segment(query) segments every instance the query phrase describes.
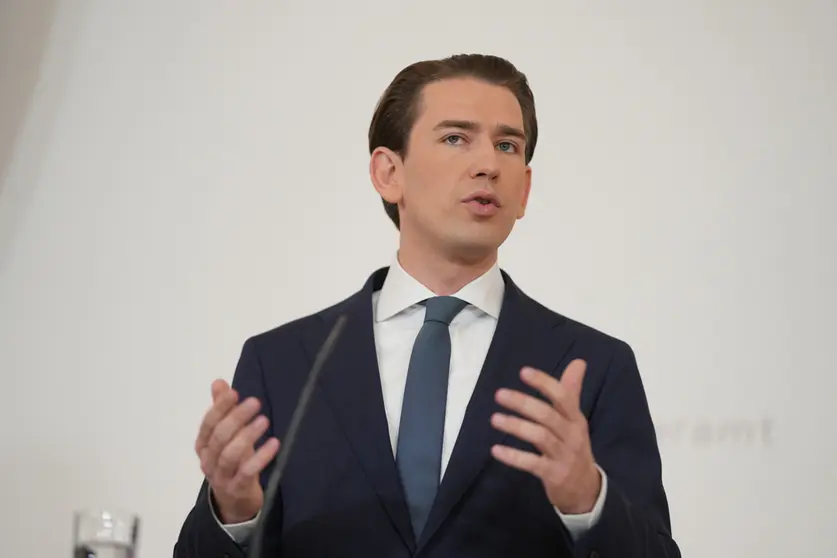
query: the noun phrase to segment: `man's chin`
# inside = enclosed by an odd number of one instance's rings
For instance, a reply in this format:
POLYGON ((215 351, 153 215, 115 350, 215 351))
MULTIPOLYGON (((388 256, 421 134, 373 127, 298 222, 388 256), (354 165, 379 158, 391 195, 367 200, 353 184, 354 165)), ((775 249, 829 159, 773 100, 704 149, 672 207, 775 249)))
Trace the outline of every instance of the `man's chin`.
POLYGON ((476 263, 483 262, 490 259, 496 259, 499 247, 502 243, 501 239, 496 239, 488 235, 477 236, 469 235, 463 235, 463 236, 451 239, 448 244, 448 249, 453 256, 465 262, 472 263, 476 263))

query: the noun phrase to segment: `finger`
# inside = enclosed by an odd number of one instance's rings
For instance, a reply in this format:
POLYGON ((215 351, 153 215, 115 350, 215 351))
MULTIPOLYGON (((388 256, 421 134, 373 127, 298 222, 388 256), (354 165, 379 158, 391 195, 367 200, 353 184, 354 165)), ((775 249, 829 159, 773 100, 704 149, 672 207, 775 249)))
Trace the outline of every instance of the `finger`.
POLYGON ((199 453, 201 470, 205 477, 210 480, 211 484, 215 485, 219 485, 219 480, 216 474, 215 474, 217 466, 217 460, 209 461, 210 453, 208 447, 204 447, 199 453))
POLYGON ((208 444, 211 435, 213 431, 218 424, 236 404, 238 399, 238 394, 233 390, 229 390, 219 397, 206 413, 201 423, 195 445, 196 451, 199 455, 208 444))
POLYGON ((495 413, 492 417, 492 425, 499 430, 514 436, 522 440, 530 443, 544 454, 552 458, 558 458, 561 451, 561 441, 550 430, 543 426, 520 418, 499 413, 495 413))
POLYGON ((530 473, 542 479, 546 478, 549 463, 546 457, 506 446, 498 445, 494 445, 491 450, 492 455, 499 461, 513 468, 530 473))
POLYGON ((211 386, 211 390, 213 402, 217 401, 220 396, 225 393, 231 389, 227 382, 222 379, 218 379, 213 382, 211 386))
POLYGON ((565 438, 565 432, 568 426, 568 419, 559 413, 556 408, 541 399, 512 390, 499 389, 496 396, 496 402, 526 418, 549 429, 552 433, 560 439, 565 438))
POLYGON ((209 438, 206 448, 206 458, 209 463, 214 463, 218 458, 225 447, 237 434, 258 412, 260 408, 260 401, 254 397, 250 397, 238 405, 223 418, 214 428, 209 438))
POLYGON ((274 459, 280 447, 280 443, 278 439, 274 437, 267 440, 255 453, 240 466, 233 482, 238 487, 245 487, 249 483, 253 482, 254 478, 261 473, 264 468, 274 459))
POLYGON ((566 368, 560 379, 561 384, 572 397, 576 407, 580 407, 580 401, 583 382, 586 372, 586 362, 581 359, 574 359, 566 368))
POLYGON ((254 445, 261 435, 267 430, 269 422, 267 418, 262 415, 253 420, 252 422, 238 432, 222 451, 219 457, 215 471, 219 474, 226 477, 234 477, 244 457, 251 455, 254 451, 254 445))
POLYGON ((559 412, 569 419, 574 420, 578 418, 580 413, 578 407, 578 403, 563 385, 554 377, 544 372, 532 368, 526 367, 521 370, 521 379, 526 383, 537 390, 546 397, 559 412))

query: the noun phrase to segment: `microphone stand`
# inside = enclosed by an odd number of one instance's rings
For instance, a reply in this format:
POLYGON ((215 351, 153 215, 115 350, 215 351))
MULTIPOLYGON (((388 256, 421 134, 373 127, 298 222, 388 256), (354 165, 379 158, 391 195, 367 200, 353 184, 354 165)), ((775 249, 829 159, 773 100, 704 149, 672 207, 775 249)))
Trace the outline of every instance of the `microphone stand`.
POLYGON ((255 527, 252 540, 249 546, 248 558, 261 558, 266 523, 274 504, 284 470, 306 411, 318 377, 345 326, 347 319, 345 315, 340 315, 317 354, 314 363, 304 386, 289 427, 276 458, 275 467, 270 476, 264 495, 264 505, 255 527))

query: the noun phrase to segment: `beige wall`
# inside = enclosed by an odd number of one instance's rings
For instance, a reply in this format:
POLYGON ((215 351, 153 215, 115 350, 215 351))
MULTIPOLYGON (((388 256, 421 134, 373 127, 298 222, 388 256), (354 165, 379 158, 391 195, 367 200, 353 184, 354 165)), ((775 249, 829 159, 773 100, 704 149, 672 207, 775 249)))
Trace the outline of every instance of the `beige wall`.
POLYGON ((0 210, 0 272, 4 266, 6 251, 30 192, 21 187, 11 188, 7 186, 9 169, 15 152, 21 148, 27 118, 30 114, 41 74, 46 51, 51 34, 56 0, 0 0, 0 196, 4 197, 0 210))
POLYGON ((0 165, 0 189, 2 187, 5 174, 31 103, 38 80, 55 7, 55 0, 1 0, 0 5, 0 101, 0 165))

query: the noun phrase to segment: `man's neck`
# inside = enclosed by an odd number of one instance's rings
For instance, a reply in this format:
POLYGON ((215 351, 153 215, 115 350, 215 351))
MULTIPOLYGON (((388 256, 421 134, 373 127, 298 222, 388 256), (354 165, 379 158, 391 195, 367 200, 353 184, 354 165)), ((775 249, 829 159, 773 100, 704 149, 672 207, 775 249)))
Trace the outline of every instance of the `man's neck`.
POLYGON ((409 246, 402 242, 398 252, 398 262, 407 273, 438 296, 446 296, 456 293, 466 285, 486 273, 497 261, 497 251, 482 257, 478 257, 470 259, 453 257, 428 249, 424 250, 409 246))

